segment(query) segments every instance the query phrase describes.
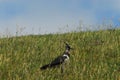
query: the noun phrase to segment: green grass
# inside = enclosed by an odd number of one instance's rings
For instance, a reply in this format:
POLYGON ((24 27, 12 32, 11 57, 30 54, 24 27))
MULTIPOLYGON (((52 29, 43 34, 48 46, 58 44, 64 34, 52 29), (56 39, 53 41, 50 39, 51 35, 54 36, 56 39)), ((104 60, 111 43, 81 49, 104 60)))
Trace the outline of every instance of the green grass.
POLYGON ((40 35, 32 36, 34 35, 17 37, 8 38, 4 38, 0 39, 0 80, 120 80, 120 30, 104 30, 106 31, 102 31, 90 32, 91 31, 85 32, 74 32, 63 34, 58 34, 40 35), (64 49, 64 41, 66 41, 75 49, 71 51, 70 63, 69 66, 66 66, 65 73, 61 74, 60 69, 61 68, 50 69, 44 70, 46 71, 42 71, 38 68, 43 65, 48 63, 54 59, 57 56, 63 53, 64 49))

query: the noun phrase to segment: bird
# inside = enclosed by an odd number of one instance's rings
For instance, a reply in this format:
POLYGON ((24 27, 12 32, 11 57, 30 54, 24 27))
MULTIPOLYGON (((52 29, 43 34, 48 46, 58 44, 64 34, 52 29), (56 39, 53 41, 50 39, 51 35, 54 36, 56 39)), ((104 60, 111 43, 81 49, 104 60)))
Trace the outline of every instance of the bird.
MULTIPOLYGON (((70 50, 74 48, 71 48, 69 44, 65 42, 65 46, 66 44, 65 49, 65 50, 62 55, 61 55, 54 59, 51 63, 44 65, 41 67, 39 68, 42 70, 46 70, 48 68, 53 68, 59 65, 61 65, 65 63, 67 62, 65 61, 68 61, 70 57, 70 50)), ((61 72, 63 72, 63 66, 61 69, 61 72)))

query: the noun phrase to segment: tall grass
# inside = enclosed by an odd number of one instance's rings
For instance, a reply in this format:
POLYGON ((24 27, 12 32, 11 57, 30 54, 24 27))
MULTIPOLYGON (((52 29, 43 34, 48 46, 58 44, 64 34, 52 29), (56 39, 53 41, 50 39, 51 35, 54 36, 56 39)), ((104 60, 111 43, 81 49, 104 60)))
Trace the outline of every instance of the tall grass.
POLYGON ((32 36, 34 35, 29 36, 25 36, 8 38, 4 38, 0 39, 0 79, 3 80, 119 80, 120 78, 120 30, 104 30, 106 31, 100 30, 102 31, 90 32, 91 31, 85 32, 74 32, 62 34, 58 34, 40 35, 32 36), (43 65, 48 63, 54 59, 57 56, 63 53, 64 49, 64 41, 66 41, 75 49, 71 51, 70 62, 70 64, 65 68, 65 72, 61 75, 60 68, 50 69, 44 70, 46 71, 42 71, 38 68, 43 65))

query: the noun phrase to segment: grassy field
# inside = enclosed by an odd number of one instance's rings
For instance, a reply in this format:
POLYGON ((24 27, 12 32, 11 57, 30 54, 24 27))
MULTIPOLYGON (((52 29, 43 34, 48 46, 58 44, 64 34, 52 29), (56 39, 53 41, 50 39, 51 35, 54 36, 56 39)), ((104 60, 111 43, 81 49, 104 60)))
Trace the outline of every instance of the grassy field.
POLYGON ((17 37, 7 38, 1 38, 0 41, 0 80, 120 80, 120 31, 119 29, 117 30, 109 30, 101 31, 89 32, 91 31, 85 32, 74 32, 63 34, 59 34, 39 35, 33 35, 17 37), (48 63, 54 59, 57 56, 63 53, 65 44, 64 43, 65 40, 67 42, 75 49, 71 51, 70 62, 70 64, 66 66, 64 74, 60 72, 60 68, 50 69, 43 71, 40 70, 40 66, 41 66, 48 63))

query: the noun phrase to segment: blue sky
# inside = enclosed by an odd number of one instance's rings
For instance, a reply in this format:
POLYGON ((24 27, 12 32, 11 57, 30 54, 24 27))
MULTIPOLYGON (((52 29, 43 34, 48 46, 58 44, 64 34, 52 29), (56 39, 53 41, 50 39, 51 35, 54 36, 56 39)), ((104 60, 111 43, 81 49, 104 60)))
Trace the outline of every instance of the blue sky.
MULTIPOLYGON (((69 30, 73 30, 77 28, 79 24, 80 21, 87 25, 95 24, 99 24, 103 22, 105 20, 111 20, 111 18, 116 25, 120 23, 120 4, 119 6, 120 0, 0 0, 0 33, 1 35, 5 34, 9 34, 13 35, 16 34, 16 31, 20 33, 18 34, 39 34, 50 33, 59 32, 61 28, 63 31, 66 31, 66 29, 64 30, 64 27, 69 26, 69 30)), ((92 28, 94 28, 93 26, 92 28)))

